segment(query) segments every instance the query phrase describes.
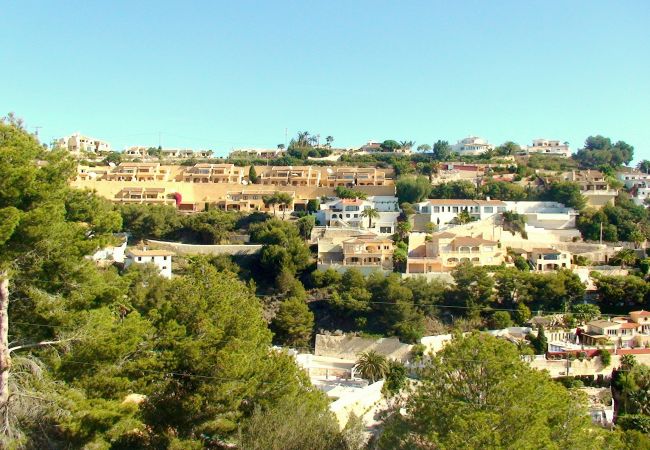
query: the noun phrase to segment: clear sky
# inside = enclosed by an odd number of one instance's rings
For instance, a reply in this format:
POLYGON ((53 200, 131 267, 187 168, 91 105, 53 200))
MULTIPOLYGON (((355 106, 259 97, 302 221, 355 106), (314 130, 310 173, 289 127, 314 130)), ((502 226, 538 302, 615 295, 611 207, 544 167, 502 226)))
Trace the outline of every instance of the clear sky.
POLYGON ((159 134, 165 147, 212 148, 220 155, 235 147, 274 147, 301 130, 333 136, 339 146, 358 146, 369 140, 415 140, 417 145, 443 139, 453 142, 473 133, 498 144, 510 139, 522 144, 538 137, 566 140, 577 149, 588 135, 599 133, 635 145, 635 159, 650 157, 650 1, 377 1, 134 1, 19 1, 4 1, 0 7, 0 113, 15 111, 30 127, 39 126, 43 141, 76 131, 107 140, 117 149, 130 145, 158 145, 159 134))

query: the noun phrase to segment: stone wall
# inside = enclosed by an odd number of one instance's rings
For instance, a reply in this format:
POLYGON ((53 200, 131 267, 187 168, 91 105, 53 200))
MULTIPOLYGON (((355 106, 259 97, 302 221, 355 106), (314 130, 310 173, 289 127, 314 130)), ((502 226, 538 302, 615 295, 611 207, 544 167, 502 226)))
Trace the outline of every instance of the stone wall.
POLYGON ((172 251, 180 255, 190 255, 194 254, 213 255, 220 255, 222 254, 239 256, 244 255, 253 255, 257 254, 261 251, 262 245, 254 244, 239 245, 235 244, 217 245, 205 245, 185 244, 181 243, 152 240, 147 240, 149 244, 156 247, 172 251))
POLYGON ((398 338, 373 338, 352 336, 348 335, 336 336, 317 334, 315 342, 315 355, 333 357, 355 361, 360 353, 372 350, 384 355, 388 358, 406 362, 409 356, 411 345, 400 342, 398 338))

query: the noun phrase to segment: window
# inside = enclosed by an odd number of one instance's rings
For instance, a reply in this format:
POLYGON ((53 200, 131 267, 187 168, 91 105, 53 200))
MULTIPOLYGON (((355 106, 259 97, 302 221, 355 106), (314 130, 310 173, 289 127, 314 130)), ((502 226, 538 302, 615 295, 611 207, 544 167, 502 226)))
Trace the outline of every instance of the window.
POLYGON ((381 227, 380 228, 380 233, 391 233, 392 231, 391 227, 387 226, 383 226, 381 227))
POLYGON ((453 206, 453 212, 457 213, 459 210, 459 208, 455 206, 454 208, 453 206))
POLYGON ((495 208, 492 207, 484 207, 484 212, 487 213, 493 213, 493 209, 495 208))
POLYGON ((142 261, 142 257, 137 257, 138 262, 139 261, 142 261))
MULTIPOLYGON (((435 213, 439 213, 440 211, 440 207, 438 206, 434 206, 433 208, 433 212, 435 213)), ((429 209, 427 208, 426 208, 427 210, 429 209)))
POLYGON ((167 268, 167 266, 162 266, 162 270, 166 270, 167 268))

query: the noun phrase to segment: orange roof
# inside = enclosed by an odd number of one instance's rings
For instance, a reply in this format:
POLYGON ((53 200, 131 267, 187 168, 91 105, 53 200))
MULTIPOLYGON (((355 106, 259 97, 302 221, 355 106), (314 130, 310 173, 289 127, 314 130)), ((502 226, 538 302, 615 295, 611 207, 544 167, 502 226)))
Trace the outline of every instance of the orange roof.
POLYGON ((633 313, 639 316, 650 316, 650 311, 647 311, 641 310, 639 311, 633 311, 629 314, 633 314, 633 313))
POLYGON ((621 328, 626 329, 635 329, 640 326, 638 325, 640 324, 632 323, 623 323, 622 325, 621 323, 621 328))

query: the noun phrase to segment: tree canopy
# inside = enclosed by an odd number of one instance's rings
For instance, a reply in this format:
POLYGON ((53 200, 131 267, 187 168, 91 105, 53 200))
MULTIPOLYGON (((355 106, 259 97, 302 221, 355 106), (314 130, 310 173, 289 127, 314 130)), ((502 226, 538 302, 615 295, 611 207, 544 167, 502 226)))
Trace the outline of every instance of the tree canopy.
POLYGON ((385 449, 464 448, 474 449, 491 448, 582 448, 586 442, 602 439, 596 430, 592 429, 584 400, 551 379, 545 373, 532 369, 521 360, 517 348, 509 342, 484 334, 472 334, 466 337, 458 336, 433 357, 423 370, 419 383, 414 386, 404 405, 406 413, 396 411, 389 420, 379 441, 379 448, 385 449))

